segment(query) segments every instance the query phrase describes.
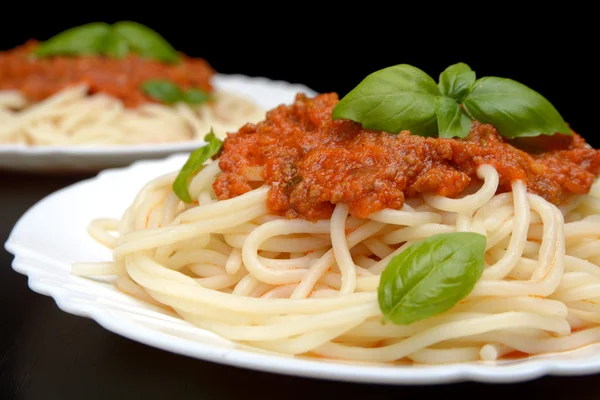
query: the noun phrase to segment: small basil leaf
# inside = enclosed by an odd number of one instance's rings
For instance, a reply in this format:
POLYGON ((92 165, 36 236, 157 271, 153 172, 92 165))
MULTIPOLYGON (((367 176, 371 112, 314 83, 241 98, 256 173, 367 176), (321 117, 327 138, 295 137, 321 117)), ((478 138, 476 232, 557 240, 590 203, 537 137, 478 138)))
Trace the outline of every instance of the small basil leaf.
POLYGON ((414 244, 390 260, 380 279, 378 290, 378 301, 385 321, 391 321, 396 324, 409 324, 447 311, 468 295, 482 275, 484 267, 484 256, 486 245, 486 237, 480 234, 468 232, 457 232, 435 235, 414 244))
POLYGON ((122 58, 126 57, 129 53, 129 45, 127 41, 120 35, 115 30, 111 30, 107 36, 105 41, 104 50, 104 54, 114 58, 122 58))
POLYGON ((469 93, 462 102, 466 110, 474 119, 482 123, 488 123, 494 126, 502 136, 512 138, 537 136, 541 134, 552 135, 559 133, 567 135, 572 135, 571 131, 561 116, 551 103, 540 94, 524 85, 510 79, 494 77, 484 77, 477 80, 469 93))
POLYGON ((145 81, 141 86, 144 93, 153 99, 166 104, 173 104, 179 102, 184 101, 185 95, 183 91, 175 84, 167 80, 156 79, 145 81))
POLYGON ((204 166, 205 162, 219 152, 223 142, 219 140, 212 130, 203 138, 207 143, 206 145, 197 149, 191 153, 188 159, 180 171, 173 184, 173 191, 181 200, 187 203, 191 203, 192 201, 188 187, 190 181, 204 166))
POLYGON ((466 63, 458 63, 448 67, 440 74, 438 86, 442 94, 461 102, 462 100, 468 93, 476 79, 476 75, 466 63))
POLYGON ((431 136, 436 133, 436 118, 435 114, 436 100, 440 92, 434 80, 420 69, 405 64, 401 64, 380 70, 369 75, 357 86, 339 101, 332 112, 332 119, 347 119, 360 123, 366 129, 379 130, 391 133, 397 133, 402 130, 410 130, 412 134, 431 136))
POLYGON ((105 23, 91 23, 71 28, 64 31, 41 43, 32 53, 36 57, 47 57, 61 55, 69 56, 94 55, 101 54, 104 49, 105 41, 111 29, 109 25, 105 23))
POLYGON ((124 21, 113 24, 112 29, 127 41, 132 52, 136 53, 142 57, 153 59, 167 63, 175 63, 179 61, 180 57, 176 50, 159 34, 150 28, 138 23, 130 21, 124 21))
POLYGON ((464 112, 458 103, 454 99, 444 96, 440 96, 436 109, 436 112, 439 135, 440 138, 449 138, 458 137, 463 138, 467 137, 472 126, 472 122, 468 115, 464 112))
POLYGON ((202 104, 208 102, 211 98, 210 94, 200 89, 191 88, 193 89, 188 89, 185 93, 185 97, 184 101, 189 104, 193 104, 195 105, 202 104))

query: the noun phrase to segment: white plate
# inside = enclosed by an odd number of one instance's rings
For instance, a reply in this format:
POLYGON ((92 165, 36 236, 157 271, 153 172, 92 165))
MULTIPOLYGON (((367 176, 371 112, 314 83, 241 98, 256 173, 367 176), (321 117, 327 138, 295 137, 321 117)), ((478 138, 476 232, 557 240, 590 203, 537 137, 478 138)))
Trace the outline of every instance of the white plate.
MULTIPOLYGON (((205 142, 200 140, 177 143, 103 146, 94 148, 71 146, 30 146, 11 144, 0 144, 0 169, 18 171, 43 172, 47 173, 68 171, 85 172, 95 172, 102 169, 126 166, 137 160, 162 158, 177 153, 189 153, 205 142)), ((213 79, 214 89, 227 91, 242 95, 254 101, 266 110, 273 108, 283 103, 289 104, 293 101, 296 94, 301 92, 313 97, 317 93, 304 85, 272 80, 262 77, 250 77, 242 75, 234 75, 216 74, 213 79)))
POLYGON ((567 353, 535 357, 515 361, 489 362, 435 366, 388 366, 311 360, 250 351, 179 319, 170 317, 153 307, 126 296, 107 283, 70 275, 70 264, 77 261, 110 261, 111 253, 88 236, 87 225, 91 219, 99 217, 119 218, 144 184, 155 177, 179 169, 187 158, 182 155, 175 155, 163 160, 140 161, 126 168, 106 170, 94 178, 77 183, 48 196, 26 212, 16 224, 6 244, 6 249, 14 255, 13 269, 29 277, 29 285, 32 290, 53 297, 60 308, 69 313, 92 318, 108 330, 142 343, 176 353, 225 364, 291 375, 359 382, 403 384, 434 384, 467 380, 487 382, 514 382, 528 380, 548 374, 563 375, 578 375, 600 372, 600 346, 594 345, 567 353))

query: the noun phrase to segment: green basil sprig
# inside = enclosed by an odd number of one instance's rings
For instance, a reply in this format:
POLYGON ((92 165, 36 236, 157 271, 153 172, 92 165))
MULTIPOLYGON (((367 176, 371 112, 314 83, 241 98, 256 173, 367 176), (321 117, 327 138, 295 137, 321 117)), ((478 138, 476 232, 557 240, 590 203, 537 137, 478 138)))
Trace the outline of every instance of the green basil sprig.
POLYGON ((87 24, 68 29, 43 42, 31 54, 36 57, 48 57, 61 55, 70 56, 99 55, 121 58, 132 53, 144 58, 152 59, 166 63, 175 63, 180 60, 180 56, 177 52, 163 37, 153 30, 141 24, 130 21, 123 21, 110 25, 105 23, 97 22, 87 24))
POLYGON ((540 94, 526 86, 511 79, 495 77, 476 78, 475 72, 465 63, 459 63, 450 66, 440 74, 438 85, 422 70, 406 64, 402 64, 382 69, 371 74, 339 101, 332 113, 332 120, 347 119, 360 123, 366 129, 378 130, 396 134, 402 130, 409 130, 412 134, 448 138, 468 136, 473 120, 493 125, 501 135, 510 138, 560 134, 573 135, 568 126, 554 106, 540 94))
POLYGON ((476 75, 466 63, 458 63, 448 67, 440 74, 438 86, 443 95, 455 100, 460 103, 467 94, 468 94, 476 79, 476 75))
POLYGON ((115 30, 111 29, 106 36, 104 42, 104 47, 101 48, 101 52, 100 54, 119 59, 127 56, 130 52, 130 46, 128 42, 115 30))
POLYGON ((107 23, 96 22, 68 29, 43 42, 33 50, 33 55, 37 57, 48 57, 56 55, 75 56, 99 55, 103 53, 107 36, 110 34, 111 28, 107 23))
POLYGON ((179 102, 183 102, 188 104, 197 105, 205 103, 211 100, 212 98, 209 93, 197 88, 192 88, 185 90, 174 83, 170 81, 162 79, 152 79, 144 82, 141 86, 142 91, 151 98, 165 104, 174 104, 179 102))
POLYGON ((489 123, 495 126, 501 134, 509 138, 538 136, 542 134, 551 135, 558 133, 573 135, 568 126, 560 115, 550 102, 538 93, 519 83, 512 80, 493 77, 485 77, 476 81, 469 94, 463 101, 463 106, 469 114, 482 123, 489 123))
POLYGON ((429 136, 436 133, 436 101, 440 94, 435 81, 420 69, 404 64, 393 67, 383 69, 368 76, 339 102, 333 110, 332 115, 333 119, 349 119, 361 123, 366 129, 381 130, 396 133, 403 129, 407 129, 414 133, 429 136))
POLYGON ((467 136, 472 126, 472 122, 468 115, 463 111, 458 103, 452 99, 444 96, 443 96, 438 99, 438 101, 435 112, 437 119, 439 137, 446 138, 458 137, 463 138, 467 136))
POLYGON ((175 63, 179 61, 180 57, 176 50, 159 34, 150 28, 138 23, 130 21, 123 21, 113 24, 112 29, 116 35, 121 38, 128 46, 131 52, 137 54, 141 57, 155 59, 167 63, 175 63))
POLYGON ((216 137, 212 129, 205 137, 204 141, 208 143, 192 152, 176 178, 172 186, 174 192, 178 198, 187 203, 191 203, 192 201, 188 187, 191 180, 194 176, 204 168, 204 163, 220 151, 223 142, 216 137))
POLYGON ((480 234, 468 232, 455 232, 435 235, 414 244, 390 260, 380 279, 378 290, 378 300, 384 322, 390 321, 395 324, 409 324, 447 311, 470 293, 483 273, 486 237, 480 234))

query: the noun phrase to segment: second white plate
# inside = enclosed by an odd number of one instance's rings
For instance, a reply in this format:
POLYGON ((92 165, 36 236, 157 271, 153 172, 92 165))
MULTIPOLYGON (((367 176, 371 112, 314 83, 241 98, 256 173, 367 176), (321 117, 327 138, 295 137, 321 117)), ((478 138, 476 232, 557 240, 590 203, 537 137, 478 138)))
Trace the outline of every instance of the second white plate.
MULTIPOLYGON (((103 169, 126 166, 137 160, 163 158, 176 153, 187 153, 202 145, 204 141, 188 141, 176 143, 92 147, 65 146, 33 146, 0 144, 0 170, 6 170, 50 173, 59 172, 95 172, 103 169)), ((316 92, 304 85, 272 80, 264 77, 251 77, 243 75, 234 75, 216 74, 213 79, 215 89, 235 93, 246 97, 254 101, 266 110, 273 108, 283 103, 288 104, 292 102, 297 93, 304 93, 312 97, 316 92)))

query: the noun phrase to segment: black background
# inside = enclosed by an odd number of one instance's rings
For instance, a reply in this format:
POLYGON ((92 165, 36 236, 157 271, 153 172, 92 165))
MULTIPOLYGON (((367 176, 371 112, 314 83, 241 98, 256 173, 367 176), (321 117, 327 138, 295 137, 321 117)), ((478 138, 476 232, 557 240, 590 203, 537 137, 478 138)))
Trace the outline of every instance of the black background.
MULTIPOLYGON (((372 71, 403 62, 419 67, 436 79, 445 66, 461 61, 469 64, 480 76, 489 75, 508 77, 524 83, 547 97, 576 131, 598 148, 600 143, 596 127, 598 96, 597 61, 598 41, 593 10, 584 7, 531 9, 526 16, 524 6, 489 2, 465 14, 466 3, 452 3, 449 11, 431 3, 423 3, 423 10, 408 10, 405 4, 335 3, 336 12, 325 12, 325 2, 316 6, 290 2, 273 3, 268 10, 256 4, 228 3, 215 4, 173 3, 174 12, 168 3, 146 3, 144 11, 117 13, 109 3, 78 3, 77 7, 23 3, 3 14, 0 26, 0 49, 9 49, 33 37, 42 40, 72 26, 94 21, 134 20, 154 28, 185 54, 206 58, 218 72, 267 77, 306 84, 318 92, 337 92, 342 96, 372 71)), ((561 378, 549 377, 522 384, 496 386, 473 384, 427 387, 396 387, 327 382, 267 374, 207 363, 150 348, 108 332, 92 321, 61 312, 51 299, 29 291, 26 279, 10 269, 12 255, 0 250, 0 399, 139 398, 149 399, 210 398, 338 398, 356 396, 366 398, 395 398, 425 395, 497 398, 542 396, 546 398, 599 398, 598 377, 561 378)), ((0 173, 0 240, 3 244, 18 217, 42 197, 83 177, 48 177, 0 173)))

